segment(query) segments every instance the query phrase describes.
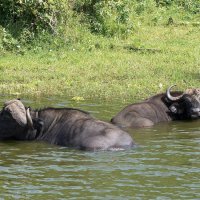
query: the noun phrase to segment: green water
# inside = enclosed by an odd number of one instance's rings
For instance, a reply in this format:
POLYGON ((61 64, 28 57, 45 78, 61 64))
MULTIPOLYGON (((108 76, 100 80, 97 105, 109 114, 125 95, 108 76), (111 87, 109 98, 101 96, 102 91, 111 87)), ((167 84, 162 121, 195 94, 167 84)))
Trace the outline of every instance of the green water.
MULTIPOLYGON (((0 199, 87 199, 154 199, 158 200, 179 199, 200 199, 200 120, 191 122, 176 122, 159 124, 151 128, 131 130, 129 132, 134 139, 138 146, 134 149, 126 151, 110 152, 85 152, 47 144, 44 143, 11 141, 9 142, 0 142, 0 199)), ((86 101, 76 102, 65 99, 49 98, 43 98, 35 101, 26 99, 24 101, 25 105, 35 108, 47 106, 62 107, 75 107, 88 111, 95 117, 108 121, 115 113, 121 109, 124 105, 120 103, 107 103, 92 101, 86 101)), ((8 98, 2 97, 0 101, 1 105, 8 98)))

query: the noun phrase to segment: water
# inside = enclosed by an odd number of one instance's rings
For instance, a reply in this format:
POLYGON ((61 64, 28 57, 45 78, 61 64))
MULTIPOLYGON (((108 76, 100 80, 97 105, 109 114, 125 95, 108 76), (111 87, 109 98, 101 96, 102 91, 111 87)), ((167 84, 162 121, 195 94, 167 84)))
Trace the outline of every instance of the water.
MULTIPOLYGON (((87 152, 36 142, 22 142, 18 141, 0 142, 0 199, 87 199, 134 199, 138 200, 149 199, 163 200, 174 199, 200 199, 200 120, 191 122, 175 122, 159 124, 151 128, 137 129, 129 132, 139 146, 132 150, 113 152, 87 152)), ((94 116, 107 121, 118 111, 124 106, 121 102, 117 103, 106 103, 95 101, 82 101, 78 102, 57 98, 42 98, 44 99, 31 100, 27 99, 22 102, 34 108, 47 106, 62 107, 76 107, 88 111, 94 116)), ((1 106, 7 98, 3 96, 0 100, 1 106)))

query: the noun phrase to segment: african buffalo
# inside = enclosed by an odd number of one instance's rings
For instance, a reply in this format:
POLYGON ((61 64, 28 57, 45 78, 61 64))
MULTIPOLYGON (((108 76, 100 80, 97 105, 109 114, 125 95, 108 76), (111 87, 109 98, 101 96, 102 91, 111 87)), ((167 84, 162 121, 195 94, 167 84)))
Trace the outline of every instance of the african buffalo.
POLYGON ((126 107, 115 116, 111 120, 112 123, 121 127, 133 128, 136 127, 144 127, 151 126, 159 122, 164 122, 176 120, 195 119, 200 118, 200 89, 188 89, 184 92, 174 91, 173 93, 169 90, 176 85, 173 85, 167 89, 166 93, 160 94, 153 96, 142 102, 129 105, 126 107))
POLYGON ((0 112, 0 139, 30 140, 45 141, 49 143, 63 146, 72 147, 83 150, 104 150, 125 149, 133 147, 134 143, 130 135, 124 131, 117 127, 109 123, 98 120, 94 118, 88 113, 77 109, 67 108, 48 108, 37 110, 31 110, 30 108, 26 108, 20 100, 13 100, 6 102, 3 108, 0 112))

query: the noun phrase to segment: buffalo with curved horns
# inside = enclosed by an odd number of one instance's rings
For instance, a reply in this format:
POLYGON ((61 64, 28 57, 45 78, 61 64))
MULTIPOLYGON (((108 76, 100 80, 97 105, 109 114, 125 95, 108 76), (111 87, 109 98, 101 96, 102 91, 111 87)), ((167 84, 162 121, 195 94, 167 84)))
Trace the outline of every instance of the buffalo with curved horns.
POLYGON ((3 108, 0 112, 0 139, 2 140, 6 139, 25 140, 34 140, 45 141, 49 143, 63 146, 72 147, 83 150, 104 150, 125 149, 133 147, 134 143, 131 137, 128 133, 113 125, 112 124, 95 119, 86 112, 77 109, 67 108, 48 108, 37 110, 31 110, 30 108, 26 108, 20 100, 13 100, 6 102, 3 108))
POLYGON ((112 123, 121 127, 131 128, 138 127, 144 127, 151 126, 159 122, 164 122, 176 120, 196 119, 200 118, 200 88, 196 89, 188 89, 184 92, 175 91, 171 93, 170 89, 176 85, 173 85, 167 89, 166 93, 160 94, 153 96, 142 102, 133 104, 127 106, 115 116, 111 120, 112 123))

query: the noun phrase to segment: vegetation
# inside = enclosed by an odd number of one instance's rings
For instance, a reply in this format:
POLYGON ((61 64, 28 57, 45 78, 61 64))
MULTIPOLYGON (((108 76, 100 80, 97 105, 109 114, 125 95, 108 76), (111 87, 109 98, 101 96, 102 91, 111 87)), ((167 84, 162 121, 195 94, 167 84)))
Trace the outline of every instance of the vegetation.
POLYGON ((199 57, 200 51, 199 41, 200 35, 200 0, 180 0, 176 1, 170 0, 85 0, 33 0, 29 1, 23 0, 0 0, 0 94, 10 94, 15 96, 30 95, 37 96, 66 95, 78 100, 85 98, 116 99, 140 99, 165 90, 170 85, 176 83, 179 89, 184 89, 188 87, 199 87, 200 67, 200 61, 199 57))

